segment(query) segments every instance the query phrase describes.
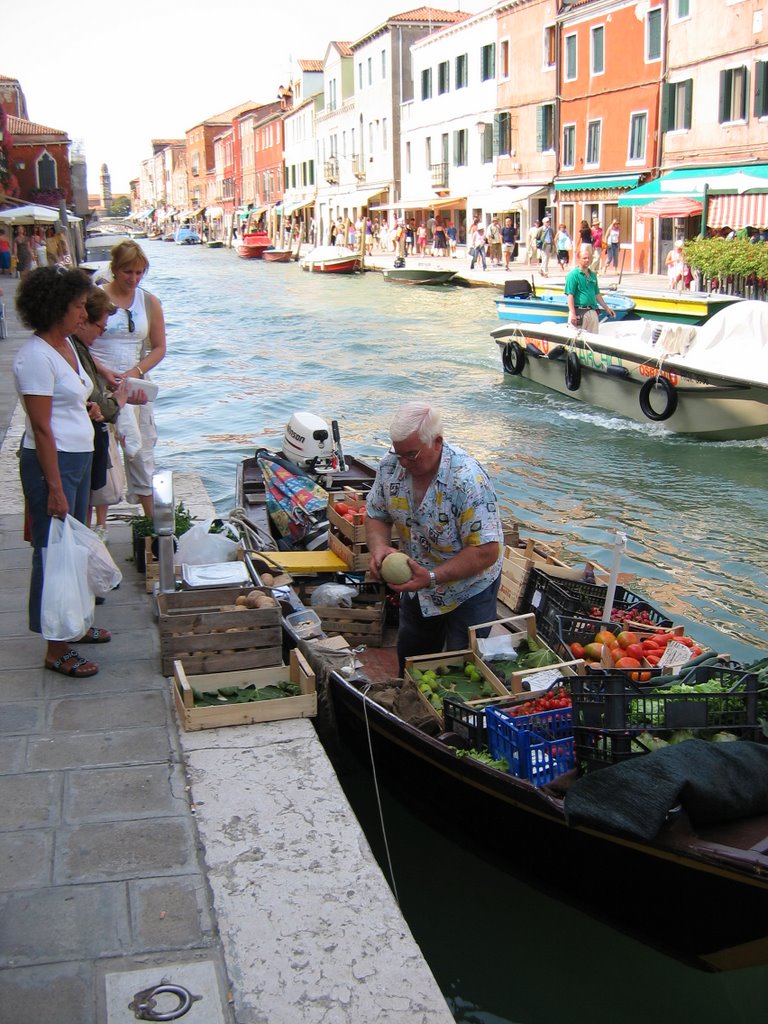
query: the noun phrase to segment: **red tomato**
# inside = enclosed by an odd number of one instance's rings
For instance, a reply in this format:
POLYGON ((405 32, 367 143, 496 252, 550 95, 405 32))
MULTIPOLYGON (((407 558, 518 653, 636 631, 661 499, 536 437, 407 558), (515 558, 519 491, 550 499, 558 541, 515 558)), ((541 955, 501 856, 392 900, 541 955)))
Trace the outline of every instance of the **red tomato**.
POLYGON ((639 643, 634 643, 625 648, 625 652, 627 656, 641 660, 645 653, 644 647, 639 643))
POLYGON ((685 645, 691 649, 694 645, 694 641, 690 637, 683 635, 684 636, 674 637, 675 641, 685 645))
POLYGON ((579 659, 584 658, 585 654, 585 650, 584 646, 578 643, 574 643, 570 645, 570 650, 573 657, 579 659))
POLYGON ((691 657, 697 657, 703 653, 703 648, 700 646, 695 644, 691 649, 691 657))
POLYGON ((632 657, 627 656, 618 659, 615 664, 615 668, 626 669, 641 669, 641 664, 639 660, 632 657))
POLYGON ((612 648, 617 642, 616 634, 609 630, 601 630, 594 636, 594 642, 604 644, 612 648))
POLYGON ((343 517, 350 512, 350 506, 343 502, 337 502, 334 507, 336 512, 343 517))
POLYGON ((639 643, 639 638, 636 633, 629 631, 623 631, 618 634, 617 641, 622 648, 626 650, 628 646, 639 643))
POLYGON ((658 664, 660 660, 660 656, 650 653, 645 655, 645 659, 650 666, 654 667, 658 664))

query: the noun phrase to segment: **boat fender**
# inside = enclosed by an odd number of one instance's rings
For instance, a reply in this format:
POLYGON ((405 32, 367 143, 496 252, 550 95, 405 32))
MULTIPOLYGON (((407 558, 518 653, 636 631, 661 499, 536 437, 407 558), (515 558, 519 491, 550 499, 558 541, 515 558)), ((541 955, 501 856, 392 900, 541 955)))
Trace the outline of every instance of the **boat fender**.
POLYGON ((641 410, 648 419, 658 422, 664 421, 671 417, 677 409, 678 401, 677 391, 667 378, 659 376, 650 378, 642 385, 639 395, 639 401, 641 410), (664 406, 659 410, 654 409, 650 402, 650 396, 653 391, 663 392, 664 406))
POLYGON ((621 379, 628 379, 631 375, 630 371, 625 367, 621 366, 609 365, 606 369, 606 373, 621 379))
POLYGON ((574 392, 579 389, 581 382, 581 365, 577 353, 571 349, 567 355, 565 365, 565 382, 568 390, 574 392))
POLYGON ((550 361, 555 360, 561 359, 565 351, 565 346, 561 345, 555 345, 548 351, 547 357, 550 361))
POLYGON ((512 375, 520 375, 525 365, 525 352, 518 342, 514 341, 507 344, 502 351, 502 362, 504 371, 512 375))
POLYGON ((537 346, 533 345, 528 345, 526 348, 526 353, 530 356, 536 358, 543 358, 544 354, 537 346))

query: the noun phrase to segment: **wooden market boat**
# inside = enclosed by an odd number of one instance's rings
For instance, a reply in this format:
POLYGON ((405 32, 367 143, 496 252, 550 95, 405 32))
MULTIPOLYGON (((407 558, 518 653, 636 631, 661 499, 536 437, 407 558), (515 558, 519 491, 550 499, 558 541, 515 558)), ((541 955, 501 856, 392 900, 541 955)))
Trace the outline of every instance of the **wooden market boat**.
MULTIPOLYGON (((610 284, 601 291, 607 302, 609 295, 621 295, 632 300, 634 304, 634 312, 641 317, 664 322, 700 325, 720 311, 744 300, 739 296, 716 292, 680 291, 668 289, 637 288, 631 282, 624 286, 610 284)), ((564 283, 553 282, 548 285, 548 290, 556 295, 564 295, 564 283)))
POLYGON ((263 258, 266 262, 275 263, 287 263, 292 261, 294 255, 292 249, 281 249, 271 248, 263 251, 263 258))
POLYGON ((328 245, 316 247, 304 256, 300 262, 302 269, 309 272, 343 274, 349 274, 354 273, 362 269, 362 258, 360 254, 340 245, 332 246, 328 245))
POLYGON ((511 324, 491 332, 500 350, 504 372, 511 377, 520 376, 576 400, 620 414, 641 423, 656 422, 675 433, 690 434, 701 440, 742 440, 768 436, 768 303, 746 300, 725 308, 701 326, 664 324, 643 320, 603 323, 597 335, 554 324, 511 324))
MULTIPOLYGON (((567 323, 569 314, 567 299, 564 294, 549 290, 537 295, 535 287, 529 280, 512 280, 505 281, 504 295, 495 300, 498 315, 500 319, 524 323, 567 323)), ((604 292, 603 296, 607 305, 613 310, 617 320, 623 319, 634 312, 635 304, 631 298, 618 292, 604 292)), ((601 309, 599 318, 604 319, 605 315, 601 309)))
POLYGON ((390 269, 383 270, 383 278, 389 282, 417 286, 438 286, 451 283, 457 275, 456 271, 443 270, 427 267, 398 267, 390 269))

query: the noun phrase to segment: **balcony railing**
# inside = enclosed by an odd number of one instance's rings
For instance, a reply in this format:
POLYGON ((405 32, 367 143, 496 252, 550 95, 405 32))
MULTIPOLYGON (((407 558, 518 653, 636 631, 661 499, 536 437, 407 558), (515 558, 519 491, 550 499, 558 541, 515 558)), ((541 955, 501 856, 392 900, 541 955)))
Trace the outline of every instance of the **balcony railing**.
POLYGON ((447 162, 431 164, 431 184, 434 189, 449 188, 449 166, 447 162))
POLYGON ((324 178, 330 183, 338 183, 339 177, 338 159, 335 156, 324 162, 324 178))
POLYGON ((360 181, 365 180, 366 174, 364 163, 364 157, 356 154, 352 156, 352 167, 354 176, 360 181))

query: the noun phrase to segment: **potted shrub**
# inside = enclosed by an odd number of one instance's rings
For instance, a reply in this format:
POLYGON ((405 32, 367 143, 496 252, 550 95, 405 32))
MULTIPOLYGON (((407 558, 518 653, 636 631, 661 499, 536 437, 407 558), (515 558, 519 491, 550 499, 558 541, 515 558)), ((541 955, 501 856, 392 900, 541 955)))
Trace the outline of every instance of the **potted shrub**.
MULTIPOLYGON (((152 545, 153 554, 157 557, 157 539, 155 535, 153 518, 142 514, 133 516, 130 521, 131 526, 134 561, 138 570, 142 573, 146 571, 145 548, 145 537, 155 537, 152 545)), ((181 500, 174 508, 174 536, 177 538, 189 530, 193 524, 193 516, 181 500)))

